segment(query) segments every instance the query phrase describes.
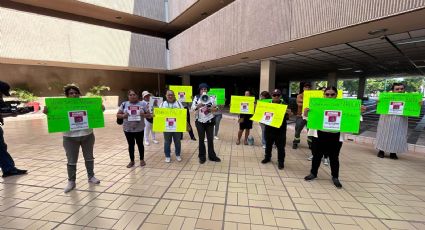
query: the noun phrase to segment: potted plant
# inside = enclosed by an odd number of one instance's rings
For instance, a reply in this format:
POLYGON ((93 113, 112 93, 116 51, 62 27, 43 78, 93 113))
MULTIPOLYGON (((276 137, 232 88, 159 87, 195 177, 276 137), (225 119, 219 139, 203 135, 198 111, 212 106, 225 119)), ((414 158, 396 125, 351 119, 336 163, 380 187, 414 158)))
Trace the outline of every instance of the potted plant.
POLYGON ((27 105, 25 106, 30 106, 34 107, 34 112, 36 112, 38 111, 40 107, 40 103, 37 102, 38 97, 36 96, 32 93, 27 90, 16 88, 11 90, 11 95, 15 97, 21 102, 25 103, 27 105))
POLYGON ((89 90, 86 94, 86 96, 97 96, 101 97, 104 96, 103 90, 104 91, 109 91, 110 89, 110 87, 109 86, 101 85, 96 85, 98 86, 94 86, 91 88, 89 90))

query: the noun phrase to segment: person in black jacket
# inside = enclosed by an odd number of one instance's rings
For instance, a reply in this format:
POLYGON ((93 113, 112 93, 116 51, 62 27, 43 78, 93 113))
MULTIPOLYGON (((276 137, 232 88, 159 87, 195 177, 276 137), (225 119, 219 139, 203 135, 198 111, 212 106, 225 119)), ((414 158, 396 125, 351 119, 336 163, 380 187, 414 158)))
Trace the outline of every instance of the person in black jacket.
MULTIPOLYGON (((8 113, 2 113, 0 112, 0 166, 1 170, 3 173, 2 177, 5 177, 18 175, 27 174, 27 170, 24 170, 16 168, 15 165, 13 158, 12 158, 7 149, 7 145, 5 142, 3 129, 1 128, 4 124, 4 122, 3 117, 7 117, 18 116, 16 115, 18 114, 6 112, 8 113)), ((3 99, 3 95, 8 96, 10 96, 9 89, 10 91, 10 86, 6 82, 0 81, 0 108, 6 108, 5 103, 3 99)))
MULTIPOLYGON (((265 164, 271 161, 273 144, 275 144, 277 148, 278 156, 278 167, 280 170, 284 169, 285 151, 286 139, 287 121, 289 117, 289 109, 287 111, 280 127, 276 128, 271 126, 265 126, 265 137, 266 141, 265 158, 260 162, 265 164)), ((281 97, 281 92, 278 88, 272 91, 272 103, 285 104, 281 97)))

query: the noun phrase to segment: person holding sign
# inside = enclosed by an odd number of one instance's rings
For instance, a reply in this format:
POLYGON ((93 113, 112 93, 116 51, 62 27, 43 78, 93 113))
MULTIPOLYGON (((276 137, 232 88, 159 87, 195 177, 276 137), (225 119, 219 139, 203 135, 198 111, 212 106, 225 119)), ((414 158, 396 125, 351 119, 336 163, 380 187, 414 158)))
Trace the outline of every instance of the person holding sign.
MULTIPOLYGON (((297 96, 296 101, 298 109, 297 110, 296 118, 295 131, 295 135, 292 148, 297 149, 298 148, 298 144, 300 144, 300 139, 301 141, 300 135, 303 129, 306 125, 307 121, 303 118, 302 114, 303 98, 305 89, 306 90, 311 90, 311 83, 307 82, 303 82, 300 84, 302 88, 297 96)), ((307 140, 309 148, 311 148, 311 141, 308 137, 308 140, 307 140)))
MULTIPOLYGON (((278 167, 280 170, 284 170, 285 150, 286 140, 287 120, 289 119, 289 115, 290 111, 287 110, 283 119, 282 123, 279 128, 277 128, 267 125, 265 128, 265 135, 266 143, 265 154, 265 158, 260 162, 265 164, 271 161, 273 144, 275 144, 277 148, 278 158, 278 167)), ((272 91, 272 103, 285 104, 281 97, 281 92, 278 88, 272 91)))
POLYGON ((140 166, 142 167, 146 165, 146 163, 144 160, 144 147, 143 143, 145 123, 144 118, 149 118, 150 116, 148 109, 148 104, 144 101, 139 101, 139 97, 135 90, 128 90, 128 101, 126 101, 121 104, 116 116, 120 119, 123 119, 123 129, 128 145, 128 150, 130 158, 130 161, 126 168, 132 168, 135 164, 135 158, 134 154, 135 150, 135 144, 137 143, 140 159, 140 166))
MULTIPOLYGON (((266 147, 266 146, 265 129, 266 125, 262 123, 259 123, 262 133, 262 146, 264 150, 266 147)), ((265 91, 261 92, 260 96, 260 100, 270 99, 272 98, 269 92, 268 91, 265 91)))
MULTIPOLYGON (((380 158, 384 158, 385 152, 390 153, 390 158, 395 160, 398 159, 397 153, 402 153, 408 151, 407 137, 408 125, 408 116, 396 115, 393 113, 395 115, 385 114, 381 114, 379 120, 377 129, 376 140, 375 148, 379 151, 377 156, 380 158)), ((400 83, 393 83, 391 90, 394 93, 405 93, 405 88, 404 84, 400 83)), ((400 105, 391 105, 393 111, 402 109, 400 105)), ((418 102, 421 103, 421 101, 418 102)))
MULTIPOLYGON (((149 146, 150 145, 149 140, 149 135, 151 134, 153 143, 157 144, 160 143, 156 140, 155 131, 154 133, 152 129, 153 123, 153 118, 146 117, 145 119, 144 117, 145 126, 144 131, 144 135, 145 145, 149 146)), ((151 93, 150 93, 147 91, 143 91, 142 94, 143 101, 149 105, 151 100, 151 93)), ((153 101, 152 106, 149 106, 149 112, 152 113, 152 112, 155 107, 159 107, 158 100, 159 99, 157 99, 153 101)))
MULTIPOLYGON (((343 140, 343 135, 338 131, 324 131, 309 129, 309 136, 312 136, 312 151, 313 155, 311 171, 309 175, 304 178, 307 182, 316 178, 317 178, 318 170, 320 166, 322 157, 326 152, 329 158, 331 170, 332 180, 334 184, 337 188, 342 188, 342 185, 339 180, 339 155, 343 140)), ((341 117, 341 111, 326 111, 324 118, 324 127, 331 130, 340 125, 341 117)), ((324 98, 337 98, 338 91, 335 87, 331 86, 326 88, 324 92, 324 98)), ((309 108, 306 108, 304 112, 304 116, 308 118, 308 114, 309 108)), ((366 107, 362 106, 360 111, 365 111, 366 107)))
POLYGON ((201 83, 198 88, 199 94, 195 96, 192 105, 191 110, 195 112, 195 124, 198 132, 199 138, 199 156, 198 154, 200 164, 204 164, 206 160, 206 150, 204 140, 206 134, 207 139, 208 149, 208 157, 210 161, 220 162, 221 160, 217 155, 214 150, 214 143, 213 143, 215 119, 213 114, 216 110, 216 106, 215 101, 210 98, 207 94, 210 88, 206 83, 201 83))
MULTIPOLYGON (((68 131, 63 133, 63 145, 66 153, 67 161, 67 165, 68 181, 67 185, 64 189, 65 193, 69 192, 75 188, 76 184, 76 179, 77 165, 80 146, 82 149, 83 155, 87 172, 88 182, 94 184, 99 184, 100 180, 95 177, 94 170, 94 161, 93 150, 95 141, 95 137, 93 133, 93 129, 86 128, 84 129, 80 129, 68 131)), ((66 97, 71 98, 79 98, 81 94, 79 87, 73 84, 71 84, 64 87, 64 93, 66 97)), ((80 121, 86 120, 85 116, 87 116, 85 113, 80 116, 75 115, 74 119, 80 121)), ((48 115, 48 110, 47 105, 42 112, 48 115)), ((104 107, 102 104, 102 108, 104 111, 104 107)), ((73 116, 70 112, 70 116, 73 116)))
MULTIPOLYGON (((251 128, 252 130, 253 121, 249 119, 254 115, 252 114, 241 114, 240 113, 238 123, 239 121, 239 128, 238 135, 236 143, 238 145, 240 144, 242 135, 245 130, 244 142, 244 145, 248 145, 248 139, 250 132, 251 128)), ((241 103, 241 111, 243 111, 248 112, 249 108, 247 107, 249 106, 247 102, 246 104, 241 103)), ((248 90, 246 90, 244 96, 251 96, 251 92, 248 90)))
MULTIPOLYGON (((180 132, 172 132, 172 130, 176 130, 177 128, 176 119, 174 118, 167 118, 166 123, 166 128, 169 132, 164 132, 164 146, 165 158, 165 162, 170 163, 171 161, 171 142, 174 141, 176 158, 177 162, 182 160, 180 155, 181 153, 181 139, 182 133, 180 132)), ((181 102, 177 100, 175 96, 174 91, 170 90, 167 90, 166 95, 166 101, 163 102, 160 106, 160 108, 179 109, 184 109, 184 108, 181 102)))
MULTIPOLYGON (((3 112, 4 111, 0 110, 0 166, 1 170, 3 173, 2 177, 6 177, 11 176, 27 174, 27 170, 25 170, 19 169, 15 167, 15 164, 13 159, 7 150, 7 145, 5 142, 3 129, 1 128, 4 124, 3 116, 4 117, 10 117, 17 116, 17 114, 8 112, 3 113, 3 112)), ((6 82, 0 81, 0 109, 6 108, 6 105, 3 99, 3 95, 8 96, 10 96, 9 89, 10 91, 10 86, 6 82)))

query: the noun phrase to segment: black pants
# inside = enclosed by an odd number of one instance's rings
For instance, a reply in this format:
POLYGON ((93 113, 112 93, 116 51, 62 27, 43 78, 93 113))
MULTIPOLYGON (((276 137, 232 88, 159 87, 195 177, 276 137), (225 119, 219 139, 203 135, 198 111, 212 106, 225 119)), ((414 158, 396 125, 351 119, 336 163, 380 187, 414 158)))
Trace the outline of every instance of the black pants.
POLYGON ((340 142, 340 133, 334 133, 318 131, 318 138, 313 137, 312 146, 313 159, 312 162, 311 174, 317 176, 318 172, 321 162, 321 160, 324 154, 328 155, 330 162, 331 171, 332 177, 339 178, 339 156, 340 150, 342 146, 342 142, 340 142))
MULTIPOLYGON (((187 125, 189 130, 188 132, 190 136, 191 139, 195 139, 195 136, 194 135, 192 125, 191 127, 190 116, 189 110, 186 106, 187 116, 187 125)), ((183 139, 183 133, 181 133, 181 139, 183 139)))
POLYGON ((213 135, 214 137, 214 128, 215 122, 203 123, 196 121, 195 124, 198 132, 199 140, 198 139, 199 145, 199 159, 205 160, 206 158, 206 149, 204 141, 205 136, 205 134, 207 138, 208 150, 208 159, 212 159, 216 158, 216 154, 214 150, 213 135))
POLYGON ((272 155, 272 150, 273 144, 275 144, 277 148, 278 156, 278 162, 280 163, 284 163, 285 155, 286 135, 286 125, 282 128, 275 128, 270 126, 266 126, 265 129, 266 146, 265 153, 265 159, 271 159, 272 155))
POLYGON ((142 132, 124 132, 128 143, 128 148, 129 154, 131 161, 134 161, 135 143, 137 143, 138 148, 140 156, 140 160, 144 160, 144 144, 143 146, 144 131, 140 131, 142 132))

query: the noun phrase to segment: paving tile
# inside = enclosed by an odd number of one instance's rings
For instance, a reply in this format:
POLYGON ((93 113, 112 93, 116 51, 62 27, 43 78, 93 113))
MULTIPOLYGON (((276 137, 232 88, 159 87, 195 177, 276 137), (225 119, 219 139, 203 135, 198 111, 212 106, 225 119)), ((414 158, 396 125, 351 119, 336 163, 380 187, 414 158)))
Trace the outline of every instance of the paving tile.
MULTIPOLYGON (((182 141, 182 162, 165 163, 162 144, 145 146, 146 167, 125 168, 128 161, 127 145, 121 127, 116 127, 114 115, 105 115, 106 127, 95 131, 96 138, 95 151, 95 175, 103 181, 98 186, 88 185, 83 158, 79 158, 76 189, 64 195, 63 190, 67 180, 65 155, 60 134, 41 133, 28 128, 35 125, 46 128, 45 120, 35 120, 11 122, 4 126, 7 142, 18 166, 29 169, 30 173, 24 176, 0 179, 0 228, 29 229, 167 229, 238 229, 268 230, 297 229, 425 229, 425 182, 422 178, 425 171, 425 156, 411 153, 403 154, 398 161, 377 158, 372 146, 345 142, 340 155, 340 177, 343 189, 336 189, 330 179, 330 168, 322 165, 317 180, 308 183, 302 179, 309 171, 312 162, 305 160, 310 152, 303 143, 298 150, 287 149, 284 171, 276 169, 276 150, 273 150, 273 164, 261 164, 264 152, 261 146, 234 145, 235 132, 238 128, 236 121, 228 118, 222 120, 220 139, 215 141, 215 148, 221 158, 222 163, 208 162, 200 166, 197 157, 197 144, 186 138, 182 141), (22 143, 23 138, 37 144, 22 143), (21 138, 15 138, 18 133, 21 138)), ((261 129, 255 123, 252 133, 255 139, 260 139, 261 129)), ((293 130, 288 130, 287 137, 293 136, 293 130)), ((287 147, 291 144, 291 138, 287 138, 287 147)), ((159 134, 158 139, 162 143, 162 138, 159 134)))

